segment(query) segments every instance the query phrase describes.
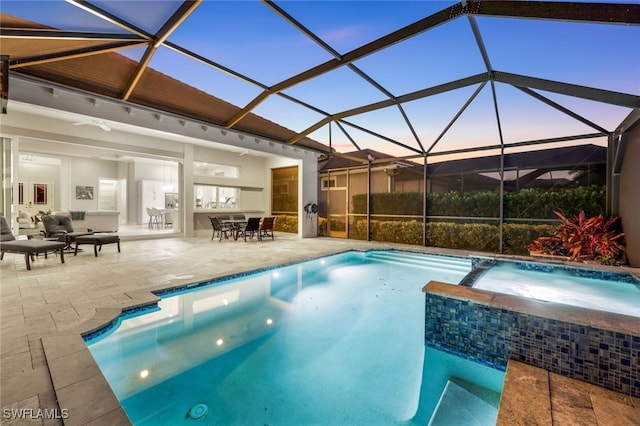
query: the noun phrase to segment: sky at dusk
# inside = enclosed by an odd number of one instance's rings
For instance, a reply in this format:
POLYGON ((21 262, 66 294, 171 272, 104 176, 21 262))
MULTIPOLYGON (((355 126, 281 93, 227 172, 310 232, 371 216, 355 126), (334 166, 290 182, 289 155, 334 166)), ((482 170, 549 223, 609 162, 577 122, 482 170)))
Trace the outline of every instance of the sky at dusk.
MULTIPOLYGON (((167 40, 245 76, 243 80, 193 60, 165 46, 159 48, 150 62, 150 67, 242 108, 266 88, 334 57, 260 1, 207 1, 203 2, 167 40)), ((592 87, 640 96, 640 27, 634 26, 577 23, 475 16, 493 70, 592 87)), ((395 97, 488 71, 473 35, 470 18, 462 16, 356 61, 354 65, 395 97)), ((364 1, 276 1, 278 6, 315 34, 340 55, 456 3, 439 1, 364 1)), ((402 111, 396 106, 346 118, 343 126, 358 146, 401 156, 416 153, 349 126, 360 126, 417 150, 430 147, 478 88, 478 84, 403 104, 402 111), (403 118, 404 111, 418 136, 418 141, 403 118)), ((590 133, 594 130, 509 85, 495 82, 499 116, 505 143, 590 133)), ((341 67, 285 90, 283 94, 312 105, 329 115, 388 99, 387 95, 346 67, 341 67)), ((432 152, 500 144, 491 83, 487 83, 435 147, 432 152)), ((62 0, 36 1, 2 0, 1 12, 62 29, 123 33, 122 29, 62 0)), ((181 1, 103 1, 92 3, 150 33, 155 33, 180 5, 181 1)), ((303 131, 322 119, 324 115, 272 94, 252 112, 297 132, 303 131)), ((553 93, 538 92, 542 95, 583 116, 608 130, 614 130, 629 113, 630 109, 553 93)), ((356 149, 336 124, 312 132, 309 137, 344 152, 356 149)), ((119 52, 138 61, 144 50, 136 48, 119 52)), ((604 143, 600 140, 590 140, 586 143, 604 143)))

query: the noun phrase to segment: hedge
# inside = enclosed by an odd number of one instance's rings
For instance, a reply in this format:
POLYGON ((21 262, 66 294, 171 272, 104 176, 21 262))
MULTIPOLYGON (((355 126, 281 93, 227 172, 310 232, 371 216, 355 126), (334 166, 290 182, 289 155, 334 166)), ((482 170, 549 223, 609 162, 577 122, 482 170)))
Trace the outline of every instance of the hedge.
POLYGON ((569 217, 575 216, 583 209, 588 217, 596 216, 600 214, 605 215, 606 203, 606 186, 586 186, 573 189, 549 190, 525 189, 515 193, 506 193, 504 201, 505 217, 516 218, 557 218, 552 210, 559 210, 569 217))
MULTIPOLYGON (((427 246, 489 252, 498 252, 499 246, 499 228, 498 224, 473 223, 438 222, 430 222, 426 224, 427 246)), ((403 221, 387 221, 371 220, 371 239, 375 241, 407 244, 422 245, 422 221, 411 220, 403 221)), ((510 254, 526 254, 528 244, 540 236, 549 234, 555 229, 555 225, 525 224, 516 224, 506 223, 503 227, 503 253, 510 254)), ((365 220, 359 220, 350 226, 350 238, 357 239, 366 239, 367 225, 365 220)), ((326 236, 326 218, 319 218, 319 236, 326 236)))
MULTIPOLYGON (((423 200, 421 192, 406 192, 404 193, 373 193, 371 199, 371 213, 376 214, 401 215, 422 215, 422 206, 423 200)), ((352 195, 353 211, 354 214, 366 214, 367 210, 367 194, 358 194, 353 196, 352 195)))
MULTIPOLYGON (((593 185, 569 189, 550 190, 538 189, 528 189, 504 193, 504 209, 506 218, 522 218, 557 219, 552 210, 559 210, 569 217, 577 215, 582 208, 589 217, 605 213, 605 187, 593 185)), ((490 252, 497 252, 499 248, 499 227, 497 223, 481 223, 437 222, 431 221, 426 224, 427 246, 490 252)), ((499 217, 499 192, 485 192, 469 193, 450 192, 442 194, 427 194, 428 216, 499 217)), ((404 220, 397 218, 383 220, 371 220, 371 239, 375 241, 422 245, 422 222, 417 220, 404 220)), ((373 214, 384 215, 422 215, 423 194, 419 192, 372 194, 371 205, 373 214)), ((545 224, 524 224, 504 223, 503 228, 503 254, 526 254, 528 244, 540 236, 552 234, 556 226, 545 224)), ((298 233, 298 218, 294 215, 279 215, 275 227, 275 231, 298 233)), ((367 240, 367 229, 366 220, 357 218, 349 227, 349 238, 367 240)), ((353 195, 353 214, 366 214, 366 194, 353 195)), ((318 217, 318 235, 326 237, 327 218, 318 217)), ((344 231, 344 223, 332 220, 331 225, 334 230, 344 231)))
MULTIPOLYGON (((552 210, 560 210, 568 216, 575 216, 583 209, 588 217, 605 214, 606 198, 606 187, 593 185, 574 188, 553 190, 537 189, 524 189, 517 192, 505 192, 504 197, 504 217, 512 218, 557 219, 552 210)), ((498 192, 488 192, 462 193, 453 191, 445 193, 427 193, 427 216, 499 217, 500 196, 498 192)), ((371 195, 371 214, 394 215, 422 215, 423 207, 423 195, 419 192, 407 192, 403 193, 375 193, 371 195)), ((357 194, 352 197, 353 214, 366 214, 367 194, 357 194)))
POLYGON ((276 222, 275 220, 274 230, 277 231, 291 233, 298 233, 298 215, 277 215, 276 222))

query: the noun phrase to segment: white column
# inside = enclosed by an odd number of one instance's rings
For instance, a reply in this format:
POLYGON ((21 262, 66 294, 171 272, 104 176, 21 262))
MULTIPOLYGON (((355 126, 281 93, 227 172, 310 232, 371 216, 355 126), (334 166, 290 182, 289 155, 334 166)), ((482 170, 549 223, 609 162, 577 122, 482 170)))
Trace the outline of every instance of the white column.
POLYGON ((303 238, 316 237, 317 233, 318 218, 317 214, 309 214, 304 212, 303 208, 307 203, 318 204, 318 165, 317 156, 310 152, 300 161, 298 171, 299 175, 298 200, 298 235, 303 238))
POLYGON ((194 177, 193 173, 194 165, 194 152, 193 145, 185 144, 184 149, 183 163, 179 170, 179 184, 182 189, 180 203, 182 212, 184 216, 182 222, 184 225, 183 229, 185 237, 195 237, 194 210, 194 177))

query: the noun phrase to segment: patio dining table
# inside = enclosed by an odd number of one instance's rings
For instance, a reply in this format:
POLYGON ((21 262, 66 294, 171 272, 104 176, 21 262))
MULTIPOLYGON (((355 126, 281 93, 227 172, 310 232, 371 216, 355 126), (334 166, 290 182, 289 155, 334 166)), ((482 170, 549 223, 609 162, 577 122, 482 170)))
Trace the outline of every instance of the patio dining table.
POLYGON ((242 225, 247 223, 247 219, 221 219, 220 221, 223 225, 226 224, 231 225, 232 230, 232 234, 235 241, 238 237, 238 230, 240 229, 242 225))

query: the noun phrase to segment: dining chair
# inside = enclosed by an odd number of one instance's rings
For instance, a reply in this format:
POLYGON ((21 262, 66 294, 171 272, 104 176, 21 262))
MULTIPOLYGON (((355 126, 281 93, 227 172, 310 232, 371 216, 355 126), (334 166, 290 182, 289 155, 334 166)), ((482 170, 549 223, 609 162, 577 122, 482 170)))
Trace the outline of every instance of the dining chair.
POLYGON ((262 238, 266 236, 271 236, 272 240, 274 239, 273 229, 274 229, 276 217, 265 217, 260 225, 260 231, 259 229, 260 238, 262 238))
POLYGON ((249 217, 245 225, 236 229, 236 233, 235 237, 236 239, 243 235, 245 243, 247 240, 247 235, 252 239, 255 233, 257 233, 259 241, 261 241, 261 236, 259 231, 261 218, 259 217, 249 217))
POLYGON ((162 213, 156 208, 152 208, 154 207, 148 209, 148 213, 150 214, 150 227, 154 226, 159 227, 161 226, 163 222, 162 213))
POLYGON ((213 229, 213 232, 211 240, 213 240, 216 235, 219 235, 219 241, 221 241, 223 236, 227 239, 229 238, 229 234, 234 232, 231 226, 221 223, 218 217, 213 216, 209 216, 210 221, 213 229))
POLYGON ((146 210, 148 217, 149 215, 149 220, 148 224, 149 228, 151 228, 153 224, 153 215, 151 209, 152 208, 147 207, 146 210))

